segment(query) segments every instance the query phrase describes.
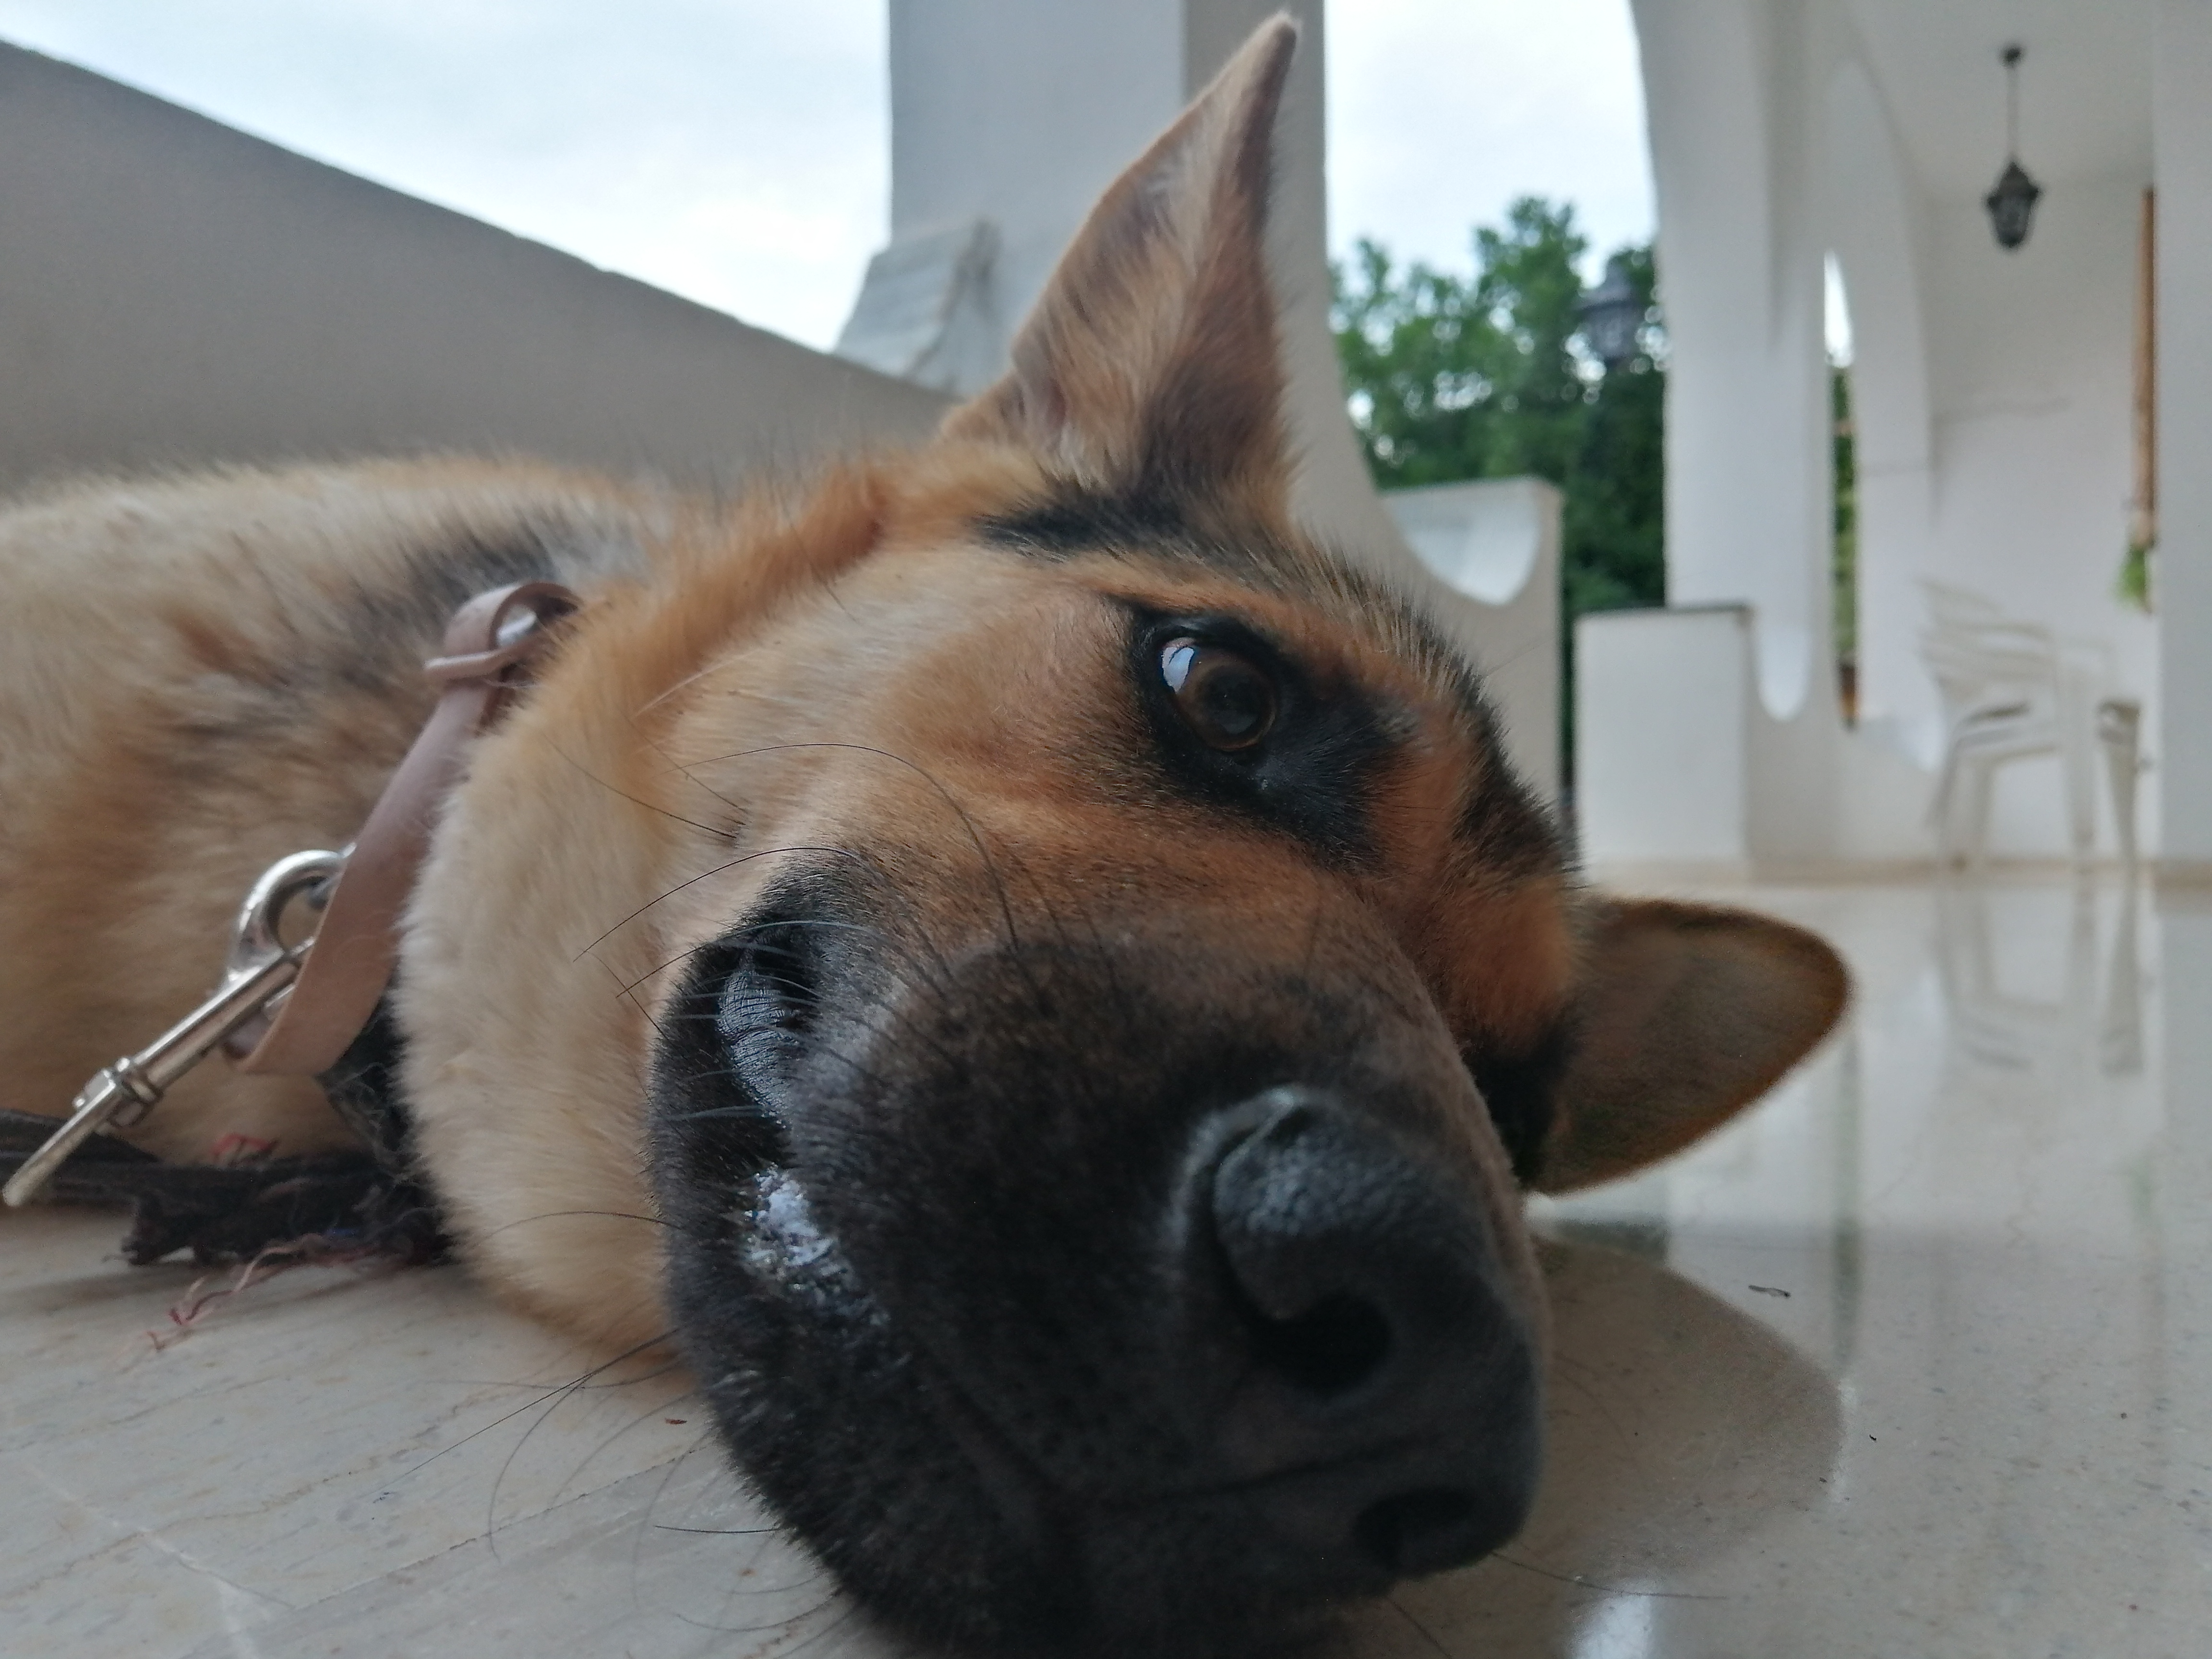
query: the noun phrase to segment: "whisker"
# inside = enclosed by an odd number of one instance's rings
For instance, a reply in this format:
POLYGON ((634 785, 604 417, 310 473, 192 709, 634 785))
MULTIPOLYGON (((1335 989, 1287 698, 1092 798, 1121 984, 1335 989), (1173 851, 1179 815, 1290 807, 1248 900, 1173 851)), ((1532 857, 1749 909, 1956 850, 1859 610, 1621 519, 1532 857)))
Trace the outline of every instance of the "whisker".
MULTIPOLYGON (((633 1606, 641 1608, 643 1604, 638 1594, 639 1565, 647 1528, 653 1525, 652 1517, 661 1504, 672 1482, 702 1445, 714 1445, 714 1437, 710 1431, 703 1434, 667 1466, 644 1508, 641 1517, 647 1524, 634 1534, 629 1553, 633 1606)), ((726 1463, 720 1468, 726 1473, 726 1463)))
MULTIPOLYGON (((787 1650, 781 1659, 794 1659, 808 1649, 839 1633, 857 1617, 857 1609, 848 1602, 844 1611, 821 1630, 802 1641, 796 1646, 787 1650)), ((834 1591, 805 1616, 812 1618, 840 1599, 839 1595, 834 1591)))
POLYGON ((693 884, 759 859, 800 852, 814 852, 855 858, 849 849, 831 846, 813 846, 802 844, 761 849, 738 856, 684 880, 619 920, 576 952, 571 962, 578 961, 620 929, 659 904, 693 884))
MULTIPOLYGON (((499 1559, 497 1540, 497 1504, 499 1493, 526 1445, 564 1401, 586 1390, 586 1378, 558 1391, 507 1453, 491 1486, 487 1502, 485 1540, 495 1560, 499 1559)), ((611 1386, 635 1386, 680 1368, 680 1363, 672 1361, 641 1376, 611 1386)))
POLYGON ((702 766, 766 754, 816 749, 847 750, 872 755, 909 769, 932 787, 959 819, 984 866, 985 872, 992 884, 1010 945, 1018 959, 1020 940, 1004 883, 973 819, 943 783, 924 767, 907 757, 872 745, 830 741, 813 741, 765 746, 703 758, 691 764, 702 766))
POLYGON ((555 745, 554 752, 589 780, 617 796, 643 809, 720 838, 727 834, 726 830, 691 818, 630 793, 597 775, 563 750, 555 745))
POLYGON ((540 1212, 503 1224, 483 1233, 481 1237, 489 1239, 514 1228, 548 1219, 582 1217, 596 1217, 635 1221, 673 1229, 677 1224, 662 1217, 629 1212, 587 1209, 577 1209, 540 1212))
MULTIPOLYGON (((788 1629, 820 1613, 838 1598, 834 1592, 802 1612, 772 1622, 750 1625, 731 1625, 697 1620, 678 1612, 672 1615, 679 1621, 696 1629, 719 1634, 754 1634, 788 1629)), ((728 1593, 732 1599, 738 1595, 765 1595, 777 1593, 782 1587, 742 1589, 732 1587, 728 1593)))
POLYGON ((1731 1598, 1720 1595, 1635 1589, 1604 1584, 1579 1575, 1563 1573, 1539 1566, 1498 1551, 1492 1559, 1539 1576, 1610 1595, 1655 1599, 1674 1599, 1696 1601, 1725 1601, 1731 1598))
POLYGON ((622 985, 618 975, 611 964, 603 962, 599 964, 617 981, 619 996, 629 1001, 648 1024, 652 1025, 665 1042, 669 1039, 669 1033, 635 994, 634 988, 622 985))
POLYGON ((1454 1656, 1437 1635, 1394 1595, 1385 1598, 1390 1606, 1419 1633, 1431 1650, 1444 1659, 1454 1659, 1454 1656))
POLYGON ((633 990, 659 974, 704 950, 731 940, 788 927, 851 932, 871 936, 903 951, 902 942, 887 930, 869 925, 823 918, 775 919, 742 927, 693 945, 652 967, 624 987, 625 991, 633 990))
MULTIPOLYGON (((759 858, 796 852, 819 852, 845 859, 855 864, 918 921, 919 917, 908 896, 899 890, 872 859, 853 849, 836 846, 794 845, 755 851, 726 861, 673 887, 605 930, 576 954, 575 961, 653 906, 693 884, 759 858)), ((902 959, 915 973, 916 982, 941 1003, 946 1000, 943 976, 950 969, 942 951, 922 928, 919 942, 927 961, 901 936, 887 929, 826 918, 801 918, 769 923, 720 937, 724 939, 775 927, 843 928, 868 933, 898 948, 902 959)), ((668 1031, 634 995, 640 985, 689 957, 720 941, 705 940, 660 963, 622 988, 665 1039, 668 1031)))
MULTIPOLYGON (((678 1402, 697 1395, 697 1389, 690 1388, 673 1395, 636 1414, 608 1434, 572 1468, 562 1482, 552 1490, 556 1502, 559 1493, 574 1486, 591 1463, 622 1437, 654 1417, 661 1416, 678 1402)), ((635 1380, 641 1382, 653 1380, 649 1376, 635 1380)))
POLYGON ((393 1485, 410 1477, 444 1456, 538 1405, 576 1391, 607 1370, 669 1340, 673 1333, 665 1331, 622 1351, 572 1381, 547 1390, 536 1399, 518 1407, 413 1465, 394 1478, 393 1485))

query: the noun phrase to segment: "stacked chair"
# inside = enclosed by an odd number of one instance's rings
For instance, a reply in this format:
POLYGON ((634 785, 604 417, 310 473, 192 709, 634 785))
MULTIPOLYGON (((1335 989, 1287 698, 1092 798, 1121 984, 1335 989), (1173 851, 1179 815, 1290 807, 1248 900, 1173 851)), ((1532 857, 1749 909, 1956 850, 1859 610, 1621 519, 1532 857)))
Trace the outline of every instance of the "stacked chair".
POLYGON ((1994 772, 2009 761, 2053 754, 2060 759, 2072 856, 2077 866, 2087 864, 2094 851, 2096 771, 2101 754, 2123 863, 2132 871, 2136 861, 2136 783, 2141 770, 2139 701, 2113 695, 2111 649, 2100 642, 2060 638, 2045 627, 2006 617, 1996 602, 1971 590, 1923 578, 1929 622, 1921 636, 1921 654, 1939 687, 1948 730, 1943 762, 1931 809, 1942 865, 1978 865, 1985 859, 1994 772))

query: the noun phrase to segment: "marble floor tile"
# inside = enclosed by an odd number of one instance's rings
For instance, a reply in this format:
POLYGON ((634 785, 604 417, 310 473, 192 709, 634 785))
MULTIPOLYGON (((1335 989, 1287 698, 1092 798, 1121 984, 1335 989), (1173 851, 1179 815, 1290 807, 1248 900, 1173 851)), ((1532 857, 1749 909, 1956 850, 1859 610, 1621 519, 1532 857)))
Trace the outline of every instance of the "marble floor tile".
MULTIPOLYGON (((1547 1478, 1534 1521, 1499 1557, 1347 1615, 1321 1645, 1343 1659, 1905 1659, 1905 1656, 2185 1659, 2212 1650, 2212 899, 2150 898, 2110 882, 1748 889, 1734 896, 1821 929, 1851 958, 1859 990, 1847 1027, 1758 1110, 1693 1152, 1638 1180, 1536 1209, 1557 1314, 1547 1478)), ((722 1470, 686 1379, 666 1372, 580 1376, 583 1355, 485 1301, 457 1272, 295 1271, 216 1305, 186 1334, 169 1319, 198 1277, 187 1268, 126 1269, 112 1256, 115 1217, 50 1209, 0 1217, 0 1648, 9 1656, 707 1656, 871 1659, 905 1650, 864 1621, 722 1470)))

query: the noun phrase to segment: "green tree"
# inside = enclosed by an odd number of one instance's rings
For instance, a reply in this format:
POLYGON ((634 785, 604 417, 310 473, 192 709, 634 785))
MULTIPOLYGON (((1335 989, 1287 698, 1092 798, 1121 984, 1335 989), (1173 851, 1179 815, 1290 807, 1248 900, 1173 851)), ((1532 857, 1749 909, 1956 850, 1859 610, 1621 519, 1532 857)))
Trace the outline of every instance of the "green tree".
POLYGON ((1399 273, 1387 251, 1370 240, 1358 243, 1354 273, 1335 272, 1336 336, 1355 421, 1378 485, 1395 487, 1533 472, 1562 482, 1575 454, 1587 389, 1570 347, 1581 289, 1576 265, 1588 245, 1572 225, 1572 209, 1528 198, 1513 204, 1505 232, 1483 227, 1475 233, 1477 272, 1468 279, 1417 263, 1399 273))
POLYGON ((1479 228, 1474 234, 1475 271, 1464 277, 1416 263, 1399 270, 1381 246, 1362 240, 1349 268, 1335 267, 1334 320, 1352 417, 1378 488, 1534 474, 1563 489, 1562 605, 1570 650, 1573 617, 1589 611, 1664 603, 1663 485, 1664 338, 1650 246, 1620 251, 1646 310, 1638 353, 1608 369, 1592 359, 1578 337, 1579 264, 1589 245, 1576 227, 1573 206, 1530 196, 1511 204, 1504 228, 1479 228))

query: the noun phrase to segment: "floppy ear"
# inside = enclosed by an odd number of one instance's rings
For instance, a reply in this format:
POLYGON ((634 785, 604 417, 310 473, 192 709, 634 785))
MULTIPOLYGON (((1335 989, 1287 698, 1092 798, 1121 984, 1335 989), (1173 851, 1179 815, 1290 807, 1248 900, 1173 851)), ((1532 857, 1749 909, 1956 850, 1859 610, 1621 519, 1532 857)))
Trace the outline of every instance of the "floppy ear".
POLYGON ((1298 29, 1280 16, 1261 27, 1176 122, 1107 191, 1072 244, 1014 342, 1008 374, 946 418, 946 437, 1015 443, 1041 453, 1054 471, 1110 499, 1165 507, 1214 497, 1279 507, 1289 474, 1281 419, 1284 383, 1265 247, 1275 120, 1298 29))
POLYGON ((1849 999, 1850 977, 1834 951, 1810 933, 1751 913, 1657 902, 1615 902, 1599 911, 1577 995, 1577 1041, 1555 1096, 1553 1118, 1532 1184, 1543 1192, 1564 1192, 1624 1176, 1680 1149, 1715 1127, 1764 1093, 1832 1029, 1849 999))

